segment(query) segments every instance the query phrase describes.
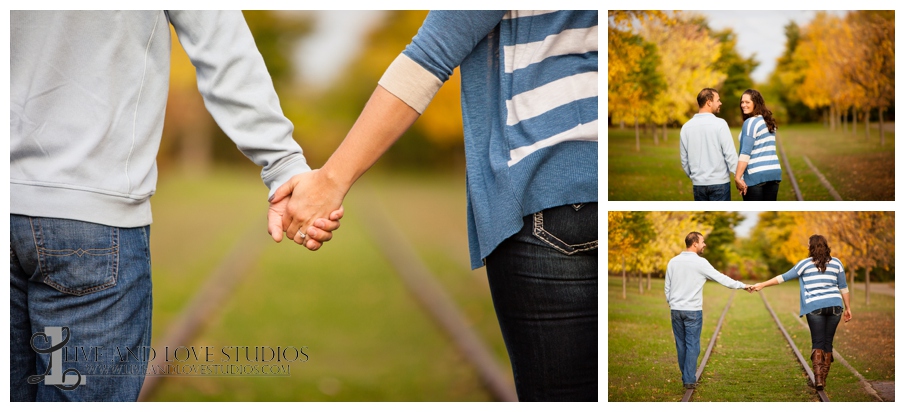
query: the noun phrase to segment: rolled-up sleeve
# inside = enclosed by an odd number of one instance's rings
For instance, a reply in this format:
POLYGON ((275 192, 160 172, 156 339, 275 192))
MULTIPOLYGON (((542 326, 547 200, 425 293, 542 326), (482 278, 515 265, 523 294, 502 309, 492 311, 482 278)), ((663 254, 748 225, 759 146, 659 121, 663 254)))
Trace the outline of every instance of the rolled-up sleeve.
POLYGON ((480 41, 497 26, 505 14, 505 11, 430 11, 413 40, 387 69, 378 83, 382 87, 414 109, 419 113, 423 112, 443 84, 480 41))

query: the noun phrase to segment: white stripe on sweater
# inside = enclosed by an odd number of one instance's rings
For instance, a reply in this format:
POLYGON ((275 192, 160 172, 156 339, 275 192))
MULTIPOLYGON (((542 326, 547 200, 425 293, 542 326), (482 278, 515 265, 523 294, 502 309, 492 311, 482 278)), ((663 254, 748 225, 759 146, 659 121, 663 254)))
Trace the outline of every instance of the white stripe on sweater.
POLYGON ((808 298, 804 299, 806 304, 814 301, 833 298, 837 298, 841 299, 841 295, 838 293, 828 293, 830 294, 821 295, 808 298))
POLYGON ((560 106, 582 99, 598 96, 598 73, 594 71, 581 73, 562 78, 539 87, 519 94, 506 101, 507 111, 507 125, 510 126, 545 113, 560 106))
POLYGON ((748 169, 748 171, 749 175, 750 175, 764 171, 771 170, 781 170, 781 168, 779 164, 775 164, 773 165, 767 165, 748 169))
POLYGON ((510 160, 507 165, 511 167, 526 157, 540 149, 554 145, 566 141, 598 141, 598 119, 588 123, 579 125, 571 129, 548 138, 539 141, 531 145, 517 148, 510 151, 510 160))
POLYGON ((598 50, 598 25, 589 28, 585 28, 565 30, 560 33, 547 36, 544 40, 510 46, 504 46, 503 50, 506 74, 541 61, 549 57, 571 54, 582 54, 598 50))
POLYGON ((773 161, 779 161, 778 157, 776 155, 773 155, 769 156, 763 156, 755 158, 754 158, 749 162, 749 166, 751 164, 766 162, 773 161))

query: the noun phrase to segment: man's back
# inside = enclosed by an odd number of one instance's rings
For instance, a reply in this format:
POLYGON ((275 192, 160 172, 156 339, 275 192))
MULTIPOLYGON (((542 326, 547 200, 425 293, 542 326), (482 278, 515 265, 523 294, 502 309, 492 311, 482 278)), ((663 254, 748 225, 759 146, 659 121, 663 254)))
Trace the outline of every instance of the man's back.
POLYGON ((730 288, 739 289, 744 288, 744 284, 729 277, 719 272, 705 259, 692 252, 684 251, 669 261, 667 267, 664 289, 667 301, 672 310, 702 310, 703 300, 703 288, 708 278, 730 288))
POLYGON ((705 186, 723 184, 730 182, 729 174, 735 172, 738 160, 736 149, 727 123, 723 120, 710 113, 699 113, 683 125, 680 134, 680 158, 683 169, 692 181, 693 186, 705 186))

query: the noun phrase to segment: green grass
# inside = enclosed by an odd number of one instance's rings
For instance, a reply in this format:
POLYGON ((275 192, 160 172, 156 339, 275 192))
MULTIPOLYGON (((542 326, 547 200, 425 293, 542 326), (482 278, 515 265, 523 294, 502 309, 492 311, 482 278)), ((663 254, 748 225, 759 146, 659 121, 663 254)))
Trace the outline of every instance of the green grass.
POLYGON ((276 245, 268 236, 264 222, 266 190, 253 172, 221 170, 207 178, 192 181, 176 175, 162 179, 153 205, 152 248, 155 288, 154 337, 159 339, 207 276, 249 227, 260 226, 260 232, 251 232, 266 244, 260 257, 228 301, 187 346, 307 346, 308 362, 291 364, 291 377, 249 377, 165 378, 152 401, 491 401, 474 369, 410 295, 377 247, 375 239, 362 221, 362 208, 381 203, 410 241, 496 355, 497 361, 512 378, 483 271, 469 271, 465 230, 464 179, 462 175, 423 174, 418 176, 369 174, 357 185, 370 185, 370 192, 353 188, 345 203, 346 215, 333 240, 314 253, 288 241, 276 245))
MULTIPOLYGON (((886 132, 886 145, 880 148, 878 131, 873 129, 871 139, 867 140, 862 133, 855 135, 839 130, 832 132, 819 124, 785 125, 778 132, 805 201, 833 199, 801 157, 806 154, 818 170, 827 178, 844 200, 894 200, 894 161, 895 141, 893 132, 886 132)), ((636 151, 634 129, 609 128, 608 133, 608 200, 693 200, 691 183, 681 168, 679 160, 679 129, 668 129, 668 140, 654 145, 651 135, 641 135, 641 152, 636 151)), ((796 200, 784 162, 783 175, 778 200, 796 200)), ((731 128, 737 151, 739 128, 731 128)), ((741 200, 741 196, 733 189, 732 200, 741 200)))
MULTIPOLYGON (((719 336, 692 401, 817 401, 816 394, 807 385, 807 378, 781 333, 766 310, 760 296, 737 290, 719 336)), ((639 295, 636 278, 628 285, 626 299, 622 299, 621 277, 610 277, 608 281, 608 401, 679 401, 684 393, 677 363, 668 306, 663 295, 663 279, 653 279, 651 290, 639 295)), ((894 345, 894 301, 889 297, 874 294, 871 307, 864 307, 856 296, 852 303, 855 320, 840 327, 836 334, 835 347, 867 380, 894 380, 894 359, 891 355, 894 345), (875 345, 884 344, 890 349, 875 350, 875 345)), ((804 356, 809 357, 810 350, 809 330, 798 323, 798 283, 790 282, 778 286, 765 289, 763 293, 804 356)), ((837 361, 833 366, 828 379, 827 392, 832 401, 857 402, 874 400, 861 387, 854 375, 837 361)), ((704 322, 701 338, 701 359, 732 291, 712 282, 707 282, 704 291, 704 322)))

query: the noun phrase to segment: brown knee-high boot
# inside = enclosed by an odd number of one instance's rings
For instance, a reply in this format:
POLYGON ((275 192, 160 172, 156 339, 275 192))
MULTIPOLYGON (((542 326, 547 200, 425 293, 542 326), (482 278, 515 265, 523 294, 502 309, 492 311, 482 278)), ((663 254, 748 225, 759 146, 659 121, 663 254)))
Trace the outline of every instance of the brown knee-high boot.
POLYGON ((831 366, 831 364, 834 360, 832 351, 824 351, 824 355, 823 357, 824 361, 823 364, 822 377, 821 381, 823 382, 825 387, 827 377, 831 366))
POLYGON ((822 390, 825 385, 825 376, 824 372, 825 368, 825 352, 821 349, 812 349, 811 359, 813 367, 813 371, 815 379, 815 386, 817 390, 822 390))

